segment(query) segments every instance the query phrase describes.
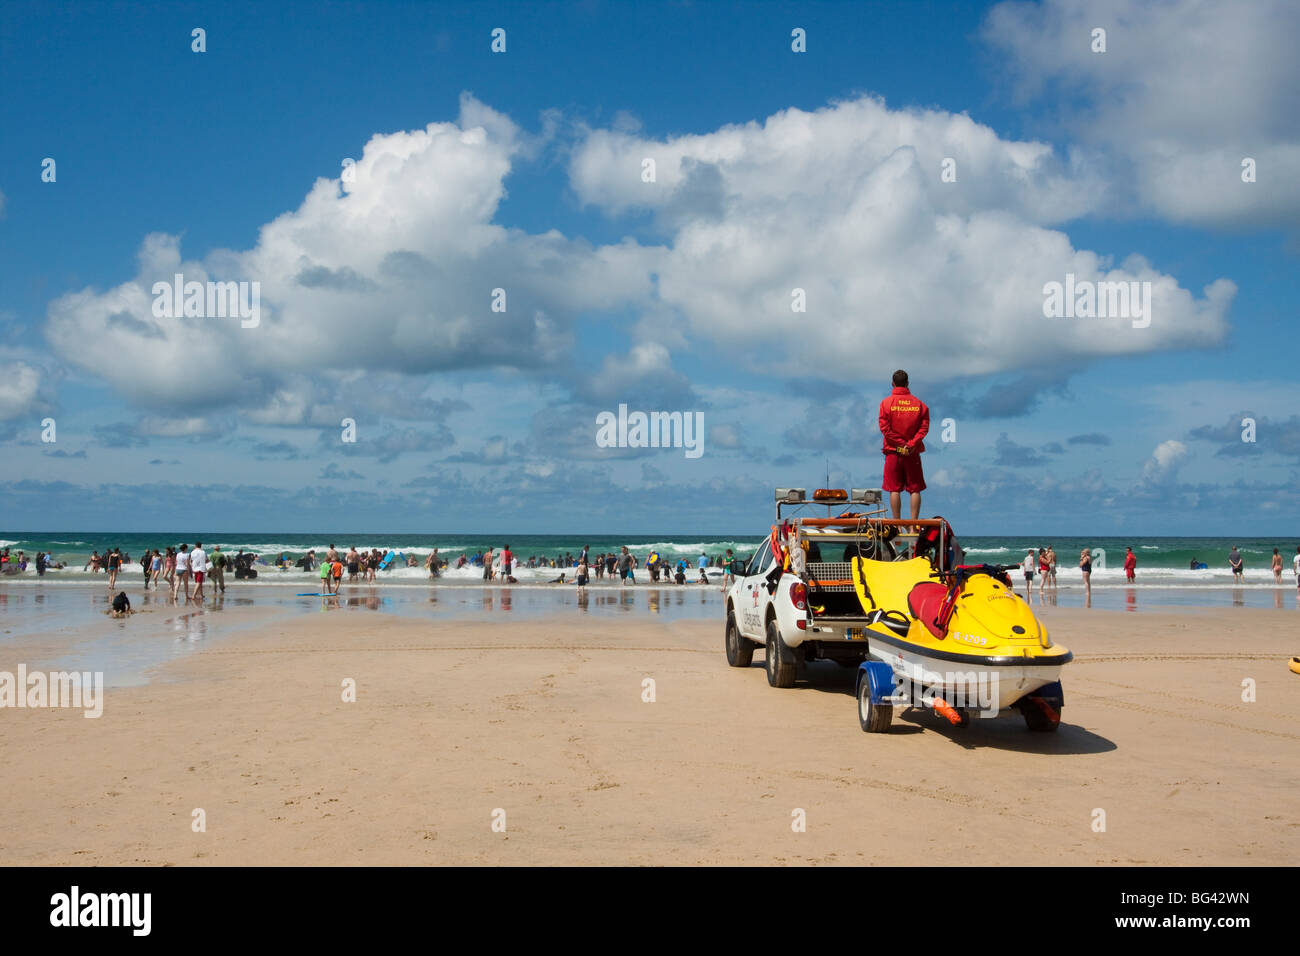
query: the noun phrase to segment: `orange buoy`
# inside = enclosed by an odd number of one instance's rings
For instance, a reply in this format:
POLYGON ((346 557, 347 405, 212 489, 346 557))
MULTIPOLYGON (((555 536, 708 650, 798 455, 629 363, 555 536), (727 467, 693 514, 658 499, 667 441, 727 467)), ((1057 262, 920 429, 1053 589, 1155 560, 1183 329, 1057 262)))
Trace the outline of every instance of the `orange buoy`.
POLYGON ((941 698, 935 698, 933 704, 934 710, 939 713, 955 726, 961 726, 963 722, 960 714, 945 701, 941 698))

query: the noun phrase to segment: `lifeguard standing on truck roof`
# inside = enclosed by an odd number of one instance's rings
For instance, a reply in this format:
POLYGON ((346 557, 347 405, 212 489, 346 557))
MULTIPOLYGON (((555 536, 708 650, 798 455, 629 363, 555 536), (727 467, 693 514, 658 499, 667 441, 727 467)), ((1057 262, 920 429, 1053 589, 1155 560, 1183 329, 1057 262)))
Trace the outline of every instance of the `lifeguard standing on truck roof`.
POLYGON ((890 396, 881 401, 879 409, 879 425, 883 438, 882 450, 885 458, 882 488, 890 494, 890 505, 893 517, 898 520, 901 516, 901 491, 907 491, 910 496, 911 519, 919 519, 921 506, 921 492, 926 488, 920 455, 924 452, 923 439, 928 432, 930 421, 929 409, 924 403, 910 393, 908 373, 901 369, 894 372, 892 377, 893 387, 890 396))

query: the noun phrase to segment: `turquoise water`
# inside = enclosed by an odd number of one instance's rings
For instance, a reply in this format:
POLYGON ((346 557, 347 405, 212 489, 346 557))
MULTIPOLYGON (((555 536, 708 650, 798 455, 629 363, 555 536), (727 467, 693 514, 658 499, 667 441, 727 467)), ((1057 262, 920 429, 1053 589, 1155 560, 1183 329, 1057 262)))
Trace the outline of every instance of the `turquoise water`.
MULTIPOLYGON (((210 553, 215 544, 230 555, 242 549, 262 555, 260 583, 288 583, 308 578, 303 572, 280 573, 269 566, 284 551, 294 560, 313 548, 321 555, 332 542, 340 548, 395 550, 422 560, 434 546, 449 560, 508 544, 522 565, 531 557, 561 558, 589 545, 592 556, 628 546, 642 563, 652 550, 674 563, 683 558, 694 566, 702 550, 711 557, 732 549, 739 555, 749 555, 762 542, 762 535, 671 533, 627 536, 522 535, 512 536, 413 534, 282 534, 262 532, 211 534, 188 532, 144 533, 0 532, 0 547, 24 551, 30 561, 38 550, 47 550, 69 567, 47 574, 45 582, 87 580, 91 574, 82 570, 91 552, 119 547, 136 561, 146 548, 159 548, 202 540, 210 553)), ((1027 548, 1052 545, 1058 554, 1060 583, 1082 582, 1077 565, 1080 550, 1086 546, 1094 550, 1094 586, 1123 582, 1122 566, 1126 545, 1131 545, 1138 557, 1137 583, 1181 587, 1213 587, 1232 583, 1226 555, 1235 543, 1244 557, 1247 585, 1273 586, 1270 563, 1275 546, 1283 558, 1285 584, 1295 585, 1290 567, 1300 539, 1272 539, 1209 537, 1124 538, 1114 537, 962 537, 957 534, 970 562, 1020 563, 1027 548), (1209 564, 1208 570, 1192 571, 1188 566, 1194 557, 1209 564)), ((414 583, 428 580, 422 568, 402 568, 380 574, 381 582, 414 583)), ((481 581, 481 572, 466 568, 449 572, 443 583, 481 581)), ((520 580, 545 580, 546 572, 521 568, 520 580)), ((4 579, 34 580, 37 576, 29 564, 28 572, 4 579)), ((137 565, 125 573, 139 575, 137 565)))

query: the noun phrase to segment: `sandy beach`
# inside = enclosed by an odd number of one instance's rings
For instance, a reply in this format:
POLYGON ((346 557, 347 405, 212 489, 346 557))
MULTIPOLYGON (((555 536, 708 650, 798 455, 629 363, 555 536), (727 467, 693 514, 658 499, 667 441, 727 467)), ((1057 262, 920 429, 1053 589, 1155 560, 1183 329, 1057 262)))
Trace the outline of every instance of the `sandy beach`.
MULTIPOLYGON (((0 833, 0 861, 6 864, 194 865, 407 864, 1293 864, 1300 853, 1300 812, 1297 808, 1300 680, 1285 664, 1298 649, 1290 616, 1252 608, 1140 613, 1048 608, 1043 618, 1077 658, 1066 670, 1064 722, 1058 735, 1031 735, 1015 715, 952 729, 931 713, 908 712, 888 735, 865 735, 858 729, 849 671, 820 663, 791 691, 767 687, 759 653, 748 671, 725 666, 720 621, 574 618, 566 614, 516 622, 500 615, 430 623, 386 614, 315 614, 264 622, 161 666, 148 685, 109 689, 99 720, 69 709, 0 710, 0 771, 8 782, 0 833), (1256 681, 1257 703, 1241 701, 1245 678, 1256 681), (806 833, 791 829, 796 809, 806 813, 806 833), (1095 809, 1105 810, 1106 832, 1093 832, 1095 809), (356 702, 342 700, 347 678, 356 681, 356 702), (205 832, 192 829, 195 809, 204 811, 205 832), (644 679, 653 679, 654 701, 645 701, 644 679)), ((42 646, 12 644, 0 669, 41 659, 42 646)))

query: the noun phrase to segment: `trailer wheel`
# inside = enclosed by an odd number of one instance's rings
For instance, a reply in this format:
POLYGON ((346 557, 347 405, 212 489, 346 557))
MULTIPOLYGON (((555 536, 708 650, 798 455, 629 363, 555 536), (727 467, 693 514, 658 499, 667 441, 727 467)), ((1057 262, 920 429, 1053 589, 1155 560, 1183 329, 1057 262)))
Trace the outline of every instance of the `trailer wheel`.
POLYGON ((801 656, 801 648, 790 648, 781 638, 775 618, 768 620, 766 631, 766 671, 769 685, 779 688, 790 688, 795 685, 801 656))
POLYGON ((889 704, 872 704, 870 679, 864 674, 859 681, 858 694, 858 712, 861 729, 865 732, 872 733, 882 733, 889 730, 892 722, 893 706, 889 704))
POLYGON ((1060 723, 1060 708, 1054 708, 1040 697, 1031 695, 1021 699, 1016 705, 1024 718, 1030 731, 1048 733, 1057 731, 1060 723))
POLYGON ((728 613, 725 635, 725 650, 728 664, 733 667, 748 668, 751 664, 755 647, 754 643, 740 633, 734 617, 734 613, 728 613))

